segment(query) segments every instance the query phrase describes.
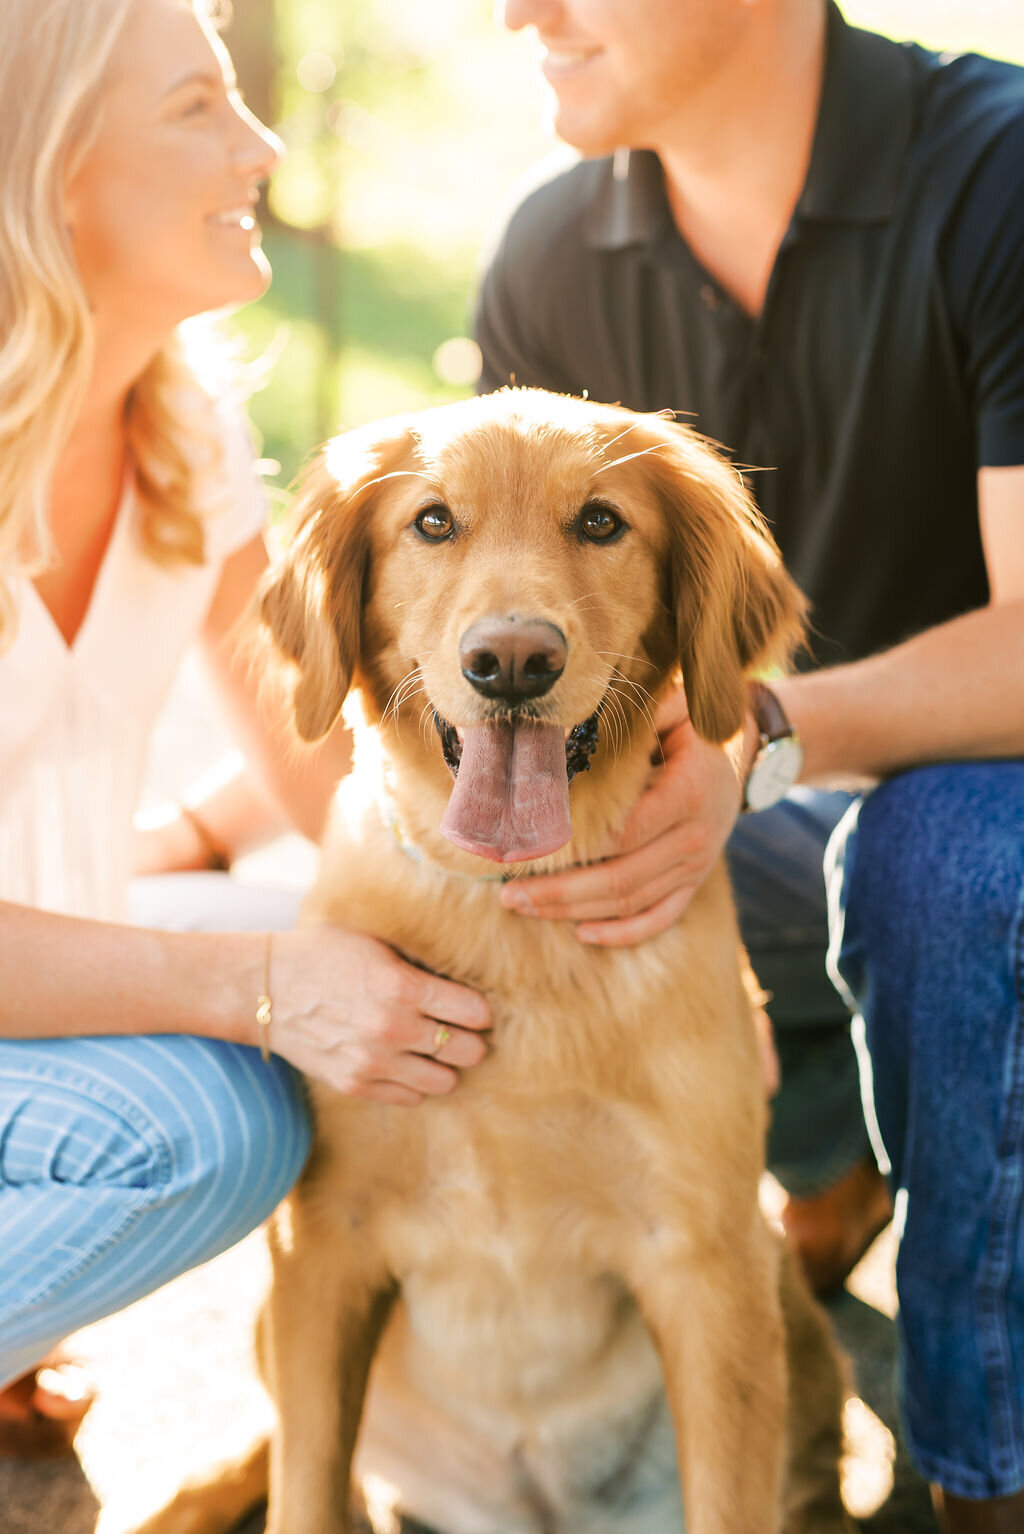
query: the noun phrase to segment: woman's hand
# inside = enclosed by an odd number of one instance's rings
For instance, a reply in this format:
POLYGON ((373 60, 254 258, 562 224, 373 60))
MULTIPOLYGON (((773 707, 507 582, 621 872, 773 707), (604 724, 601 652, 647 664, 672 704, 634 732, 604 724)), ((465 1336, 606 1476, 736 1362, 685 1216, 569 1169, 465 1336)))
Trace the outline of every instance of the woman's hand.
POLYGON ((733 749, 706 743, 693 730, 682 693, 676 691, 660 705, 656 718, 658 740, 651 779, 618 837, 614 854, 589 867, 516 881, 502 889, 502 903, 522 914, 576 922, 580 941, 608 946, 637 944, 665 930, 681 915, 721 854, 740 809, 744 759, 753 748, 751 720, 733 749))
POLYGON ((136 813, 133 819, 133 872, 136 877, 174 872, 227 868, 235 859, 293 829, 250 764, 235 750, 211 766, 180 801, 171 801, 136 813))
POLYGON ((489 1005, 481 994, 408 963, 386 944, 361 933, 327 925, 274 934, 271 967, 273 1009, 269 1046, 302 1071, 341 1093, 393 1104, 416 1105, 424 1096, 449 1093, 457 1083, 459 1070, 482 1061, 489 1048, 483 1034, 492 1025, 489 1005))
POLYGON ((132 830, 132 872, 134 877, 144 877, 176 872, 208 870, 212 866, 210 848, 202 839, 194 824, 187 819, 179 803, 169 803, 148 811, 138 812, 134 818, 132 830))

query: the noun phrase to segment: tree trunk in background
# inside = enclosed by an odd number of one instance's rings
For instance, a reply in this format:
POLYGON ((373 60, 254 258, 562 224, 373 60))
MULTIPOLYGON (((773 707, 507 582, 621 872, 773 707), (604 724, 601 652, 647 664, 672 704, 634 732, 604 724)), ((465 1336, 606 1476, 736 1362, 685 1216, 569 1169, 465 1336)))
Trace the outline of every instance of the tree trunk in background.
POLYGON ((232 0, 231 20, 224 36, 235 64, 241 89, 249 107, 262 121, 272 126, 278 118, 276 78, 281 62, 277 45, 276 0, 232 0))

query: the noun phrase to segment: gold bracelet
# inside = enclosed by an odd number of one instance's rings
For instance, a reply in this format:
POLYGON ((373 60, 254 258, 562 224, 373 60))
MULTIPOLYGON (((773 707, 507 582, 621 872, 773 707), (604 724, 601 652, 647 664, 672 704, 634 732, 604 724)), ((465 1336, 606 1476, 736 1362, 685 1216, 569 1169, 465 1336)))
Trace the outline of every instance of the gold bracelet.
POLYGON ((257 997, 256 1020, 259 1031, 259 1045, 262 1059, 266 1064, 270 1059, 269 1034, 272 1021, 272 1000, 270 994, 270 967, 272 934, 268 932, 265 936, 264 959, 264 979, 263 992, 257 997))
POLYGON ((179 801, 179 811, 192 827, 206 854, 206 868, 211 871, 229 872, 231 861, 228 851, 214 836, 200 816, 190 807, 179 801))

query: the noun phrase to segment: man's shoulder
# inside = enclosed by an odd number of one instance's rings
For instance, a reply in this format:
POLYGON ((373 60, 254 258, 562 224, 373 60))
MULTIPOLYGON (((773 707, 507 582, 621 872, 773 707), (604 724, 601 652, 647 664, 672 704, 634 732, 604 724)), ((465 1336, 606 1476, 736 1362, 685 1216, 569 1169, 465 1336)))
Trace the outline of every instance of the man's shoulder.
POLYGON ((579 160, 567 166, 563 155, 554 163, 546 162, 531 174, 528 190, 522 190, 505 222, 498 248, 502 261, 518 270, 543 270, 550 275, 550 264, 561 252, 567 260, 576 260, 588 244, 588 224, 594 205, 611 175, 611 158, 579 160))
POLYGON ((1024 116, 1024 66, 976 54, 923 55, 927 76, 921 127, 922 143, 941 151, 958 142, 970 153, 984 153, 1005 129, 1024 116))
MULTIPOLYGON (((907 55, 918 72, 913 133, 902 177, 902 218, 910 229, 924 232, 933 243, 974 218, 972 210, 979 186, 985 182, 986 224, 1000 203, 1019 199, 1024 185, 1024 162, 1020 150, 1024 116, 1024 67, 974 54, 940 55, 906 44, 907 55), (1004 185, 989 186, 993 166, 1004 185)), ((984 228, 973 231, 982 240, 984 228)))

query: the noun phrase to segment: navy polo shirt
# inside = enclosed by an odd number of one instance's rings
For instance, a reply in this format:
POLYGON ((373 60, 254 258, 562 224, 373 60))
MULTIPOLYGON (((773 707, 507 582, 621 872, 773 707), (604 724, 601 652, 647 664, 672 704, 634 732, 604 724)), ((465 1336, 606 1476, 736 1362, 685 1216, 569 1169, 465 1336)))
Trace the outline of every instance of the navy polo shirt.
POLYGON ((642 151, 582 162, 533 191, 510 220, 483 282, 477 318, 485 390, 515 381, 648 410, 673 409, 726 446, 746 475, 792 572, 812 601, 813 638, 802 664, 836 663, 877 651, 989 600, 978 523, 976 476, 979 465, 1024 465, 1024 69, 973 55, 947 57, 850 27, 830 3, 822 99, 807 179, 775 264, 761 317, 753 321, 700 265, 672 222, 657 156, 642 151))

